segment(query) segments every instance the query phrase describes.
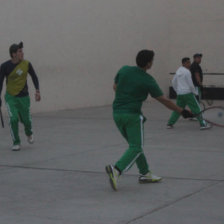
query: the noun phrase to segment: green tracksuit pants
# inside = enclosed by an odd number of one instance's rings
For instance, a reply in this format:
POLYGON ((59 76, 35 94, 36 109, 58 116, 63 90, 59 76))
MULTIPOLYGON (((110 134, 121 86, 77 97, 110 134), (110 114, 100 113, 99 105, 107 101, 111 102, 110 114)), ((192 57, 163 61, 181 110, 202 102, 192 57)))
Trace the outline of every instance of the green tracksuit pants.
MULTIPOLYGON (((193 114, 195 114, 200 113, 201 109, 197 100, 194 94, 192 93, 188 93, 190 94, 178 95, 177 96, 177 100, 176 104, 180 107, 184 109, 187 105, 189 107, 193 114)), ((172 112, 171 116, 168 122, 168 125, 174 125, 178 119, 179 119, 180 115, 179 113, 174 111, 175 112, 172 112)), ((204 121, 202 116, 197 117, 197 118, 201 126, 203 126, 205 125, 205 121, 204 121)))
POLYGON ((29 96, 23 97, 16 97, 6 93, 5 98, 7 108, 10 120, 10 127, 11 135, 13 140, 13 144, 16 145, 16 144, 20 144, 19 131, 19 121, 21 121, 23 123, 25 131, 25 134, 28 136, 32 135, 32 128, 30 110, 30 100, 29 96))
POLYGON ((120 159, 116 162, 115 167, 117 167, 121 172, 121 173, 126 171, 131 168, 131 166, 135 163, 136 163, 140 174, 145 175, 149 170, 148 164, 145 156, 143 150, 144 132, 144 128, 143 124, 144 122, 144 118, 142 115, 138 114, 132 114, 114 113, 114 120, 116 124, 117 128, 118 128, 122 135, 127 141, 129 145, 129 147, 124 153, 120 159))

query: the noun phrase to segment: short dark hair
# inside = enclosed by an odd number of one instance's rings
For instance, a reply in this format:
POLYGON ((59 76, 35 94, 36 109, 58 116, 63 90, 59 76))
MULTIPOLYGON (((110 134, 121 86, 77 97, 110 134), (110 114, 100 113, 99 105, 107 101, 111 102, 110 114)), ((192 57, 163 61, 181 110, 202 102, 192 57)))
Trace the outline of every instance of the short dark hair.
POLYGON ((182 59, 182 64, 183 64, 190 60, 190 58, 189 57, 185 57, 183 58, 182 59))
POLYGON ((203 55, 201 53, 197 53, 193 55, 193 57, 194 59, 200 57, 200 59, 203 55))
POLYGON ((19 48, 20 49, 23 48, 23 42, 18 43, 20 44, 12 44, 9 49, 9 53, 11 58, 12 58, 12 54, 17 52, 19 48))
POLYGON ((139 51, 136 57, 136 62, 137 66, 138 66, 142 68, 144 68, 147 64, 148 63, 152 61, 154 56, 154 51, 150 50, 143 50, 139 51))

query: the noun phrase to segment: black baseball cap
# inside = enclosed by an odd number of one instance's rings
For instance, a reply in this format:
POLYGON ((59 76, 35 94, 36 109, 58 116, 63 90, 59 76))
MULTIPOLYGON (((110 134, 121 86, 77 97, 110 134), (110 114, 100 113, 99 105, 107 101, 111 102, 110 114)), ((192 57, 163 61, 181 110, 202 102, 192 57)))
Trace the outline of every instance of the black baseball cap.
POLYGON ((200 57, 204 56, 200 53, 197 53, 193 55, 193 58, 200 57))
POLYGON ((9 51, 10 56, 12 57, 12 54, 17 52, 17 50, 23 48, 23 42, 18 43, 20 44, 15 44, 15 43, 10 46, 9 51))

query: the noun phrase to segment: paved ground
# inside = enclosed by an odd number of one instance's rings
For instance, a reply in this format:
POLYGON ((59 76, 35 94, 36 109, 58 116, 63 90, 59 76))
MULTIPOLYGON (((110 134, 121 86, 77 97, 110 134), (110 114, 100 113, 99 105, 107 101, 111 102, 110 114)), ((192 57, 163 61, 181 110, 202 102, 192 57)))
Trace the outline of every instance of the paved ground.
POLYGON ((111 113, 111 107, 100 107, 35 114, 33 116, 33 123, 36 141, 32 146, 27 144, 21 125, 22 150, 18 152, 11 152, 10 145, 9 127, 0 130, 0 224, 7 224, 134 224, 224 224, 224 128, 215 128, 205 131, 200 131, 198 123, 181 119, 173 130, 167 130, 165 126, 170 112, 157 102, 145 104, 144 111, 149 120, 145 126, 145 153, 150 162, 151 169, 157 174, 164 177, 162 183, 141 185, 137 182, 138 174, 135 166, 120 179, 118 193, 111 190, 104 168, 106 164, 114 163, 127 147, 126 143, 122 138, 113 123, 111 113))

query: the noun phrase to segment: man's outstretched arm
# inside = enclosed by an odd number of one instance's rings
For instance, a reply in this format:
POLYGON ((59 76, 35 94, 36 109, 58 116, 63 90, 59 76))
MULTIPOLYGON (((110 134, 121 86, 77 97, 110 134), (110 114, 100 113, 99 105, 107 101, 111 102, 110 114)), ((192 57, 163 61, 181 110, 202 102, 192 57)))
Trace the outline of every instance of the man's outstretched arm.
POLYGON ((180 107, 175 104, 169 99, 163 95, 161 96, 160 96, 156 98, 155 99, 157 100, 169 109, 177 112, 181 114, 184 118, 193 117, 192 113, 191 112, 180 107))

